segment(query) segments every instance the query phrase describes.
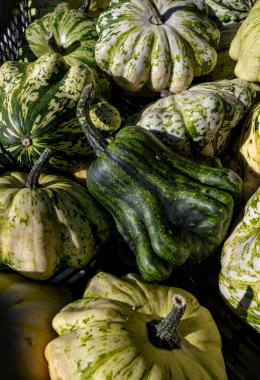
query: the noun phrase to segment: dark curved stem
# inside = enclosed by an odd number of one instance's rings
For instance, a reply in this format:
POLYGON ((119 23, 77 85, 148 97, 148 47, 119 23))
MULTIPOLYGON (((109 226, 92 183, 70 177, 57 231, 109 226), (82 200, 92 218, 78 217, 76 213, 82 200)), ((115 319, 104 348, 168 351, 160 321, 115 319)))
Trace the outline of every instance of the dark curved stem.
POLYGON ((177 334, 176 329, 185 311, 186 307, 186 302, 185 298, 178 294, 176 294, 173 298, 174 305, 172 310, 164 319, 160 321, 156 327, 157 333, 156 331, 157 338, 158 336, 161 340, 165 340, 167 342, 172 342, 177 345, 179 344, 179 338, 177 334))
POLYGON ((153 24, 160 25, 164 23, 164 19, 163 15, 161 15, 154 1, 152 0, 142 0, 146 5, 152 11, 153 15, 150 20, 153 24))
POLYGON ((104 137, 97 129, 90 118, 89 109, 95 95, 95 90, 93 84, 88 84, 83 90, 79 99, 77 107, 77 117, 84 133, 88 141, 92 147, 97 156, 100 156, 106 149, 108 145, 107 141, 104 137))
POLYGON ((64 54, 65 53, 65 49, 62 46, 58 45, 56 41, 52 32, 47 32, 46 36, 45 37, 46 42, 51 51, 54 53, 64 54))
POLYGON ((29 188, 35 189, 39 187, 39 178, 41 174, 44 167, 51 157, 52 153, 52 150, 47 148, 43 152, 29 173, 26 184, 26 187, 29 188))
POLYGON ((91 1, 92 0, 85 0, 81 6, 80 5, 79 11, 81 12, 88 13, 91 1))

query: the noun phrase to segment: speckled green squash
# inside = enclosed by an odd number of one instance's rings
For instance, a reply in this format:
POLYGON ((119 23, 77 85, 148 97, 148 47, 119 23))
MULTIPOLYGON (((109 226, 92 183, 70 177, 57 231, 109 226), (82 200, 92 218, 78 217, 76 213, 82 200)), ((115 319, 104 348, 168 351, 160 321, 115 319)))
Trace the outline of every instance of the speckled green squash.
POLYGON ((65 11, 58 11, 49 13, 29 25, 25 33, 27 42, 29 47, 36 57, 40 57, 43 53, 54 52, 62 54, 66 63, 71 66, 77 64, 85 64, 92 72, 100 91, 109 97, 110 91, 110 82, 107 75, 99 68, 95 60, 95 45, 97 41, 96 22, 94 19, 88 17, 84 11, 74 10, 69 10, 65 11), (53 44, 47 43, 46 39, 47 33, 52 33, 54 41, 53 44))
POLYGON ((241 220, 223 246, 221 261, 221 271, 219 279, 219 283, 220 291, 227 304, 235 313, 259 332, 260 332, 260 187, 247 202, 243 216, 241 220))
MULTIPOLYGON (((7 62, 0 67, 0 100, 1 104, 0 115, 0 141, 9 153, 20 162, 29 167, 33 166, 45 148, 50 148, 55 152, 49 164, 59 170, 70 171, 81 166, 87 158, 93 156, 93 151, 84 136, 76 116, 76 106, 82 90, 86 84, 95 82, 91 71, 87 66, 77 64, 69 68, 60 54, 46 53, 33 63, 25 62, 7 62)), ((114 130, 114 119, 116 125, 120 126, 119 112, 109 113, 113 108, 109 106, 103 118, 100 107, 92 112, 97 127, 101 126, 104 130, 104 123, 108 130, 110 121, 114 130)))
POLYGON ((233 60, 237 61, 235 69, 235 73, 238 78, 244 79, 251 82, 260 82, 260 0, 258 0, 252 8, 247 17, 243 22, 231 44, 229 54, 233 60))
POLYGON ((76 268, 82 268, 88 263, 103 242, 110 236, 110 223, 109 218, 90 195, 86 189, 65 177, 48 174, 41 174, 36 188, 28 187, 28 174, 19 172, 12 172, 0 177, 0 261, 26 276, 34 279, 43 280, 50 278, 61 265, 76 268))
POLYGON ((260 101, 251 108, 245 120, 239 141, 238 147, 239 153, 239 157, 242 163, 244 169, 243 178, 243 197, 246 201, 250 198, 260 185, 260 101))
POLYGON ((194 77, 207 74, 215 67, 217 59, 215 48, 218 42, 220 33, 217 27, 207 18, 204 1, 188 1, 182 2, 170 0, 153 0, 160 15, 154 9, 150 0, 117 0, 111 2, 109 8, 102 12, 97 23, 99 38, 95 48, 95 56, 99 66, 112 76, 116 82, 126 90, 132 92, 159 92, 163 89, 168 89, 175 93, 188 88, 194 77))
POLYGON ((209 8, 209 12, 210 16, 214 18, 221 23, 225 24, 227 23, 240 21, 246 18, 250 10, 256 1, 257 0, 242 0, 244 1, 238 0, 205 0, 205 2, 209 8))
POLYGON ((224 80, 216 82, 203 83, 192 87, 190 89, 174 95, 167 96, 151 104, 141 113, 137 119, 137 125, 152 131, 157 137, 174 150, 182 153, 191 156, 196 152, 206 155, 210 155, 220 157, 225 150, 228 144, 231 131, 252 105, 255 98, 255 91, 249 83, 238 79, 232 80, 224 80))
POLYGON ((44 356, 44 351, 47 344, 57 336, 51 324, 53 318, 60 310, 64 306, 71 302, 71 297, 67 289, 63 286, 33 281, 17 274, 0 272, 0 304, 1 338, 0 343, 1 359, 4 366, 4 372, 3 376, 5 379, 34 380, 49 380, 48 364, 44 356))
POLYGON ((86 289, 83 298, 65 307, 54 318, 53 325, 60 337, 55 339, 46 346, 45 354, 49 364, 51 380, 99 380, 103 379, 126 380, 227 380, 225 366, 221 350, 221 338, 215 323, 208 310, 200 305, 193 295, 179 288, 144 283, 137 275, 130 274, 121 279, 106 273, 102 272, 92 278, 86 289), (178 347, 173 348, 157 347, 151 340, 152 333, 149 334, 149 328, 155 321, 162 320, 172 310, 172 298, 177 294, 186 298, 186 309, 176 329, 179 340, 178 347))
POLYGON ((113 141, 109 146, 97 135, 87 120, 87 110, 85 102, 89 95, 87 88, 83 93, 78 104, 78 117, 91 143, 100 157, 92 163, 88 169, 87 185, 91 193, 112 214, 118 229, 135 253, 138 266, 143 277, 148 281, 159 281, 169 277, 173 265, 180 265, 186 262, 197 263, 214 253, 225 237, 232 217, 234 201, 239 201, 241 189, 241 179, 232 171, 221 168, 212 168, 185 158, 170 150, 157 139, 151 132, 136 126, 129 126, 120 130, 113 141))

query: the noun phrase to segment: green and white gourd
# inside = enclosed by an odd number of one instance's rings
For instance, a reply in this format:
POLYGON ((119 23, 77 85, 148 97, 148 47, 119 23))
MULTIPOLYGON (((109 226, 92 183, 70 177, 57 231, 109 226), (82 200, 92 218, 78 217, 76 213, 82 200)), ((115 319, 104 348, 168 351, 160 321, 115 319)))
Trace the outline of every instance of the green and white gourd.
POLYGON ((227 147, 231 131, 252 105, 255 98, 255 90, 248 82, 237 79, 214 82, 204 83, 194 86, 187 90, 174 95, 169 95, 151 104, 138 116, 137 125, 152 131, 162 141, 174 150, 182 153, 188 156, 192 156, 195 152, 210 156, 221 156, 227 147))
MULTIPOLYGON (((7 62, 0 67, 0 100, 1 104, 0 115, 0 141, 9 154, 18 161, 29 167, 33 166, 45 148, 51 148, 54 152, 49 164, 59 170, 70 171, 80 167, 94 153, 85 138, 76 116, 76 106, 83 88, 90 83, 94 83, 92 72, 87 66, 77 64, 69 68, 60 54, 46 53, 33 63, 27 62, 7 62)), ((101 123, 102 130, 108 121, 112 130, 120 125, 120 116, 111 106, 104 106, 104 99, 97 98, 93 105, 98 111, 92 110, 93 120, 97 129, 101 123), (97 104, 100 100, 107 113, 102 117, 100 109, 97 104), (103 122, 97 122, 98 118, 103 122)))
POLYGON ((64 1, 60 0, 29 0, 28 3, 28 10, 32 21, 33 21, 40 18, 46 14, 57 10, 62 11, 79 8, 82 4, 84 0, 68 0, 64 1))
POLYGON ((197 1, 149 0, 112 0, 109 7, 100 16, 97 23, 99 38, 95 48, 95 56, 97 62, 103 70, 110 74, 119 85, 127 91, 148 93, 153 92, 159 92, 165 88, 175 93, 187 89, 191 83, 194 77, 205 75, 214 69, 217 61, 216 47, 219 41, 220 33, 215 24, 208 19, 204 1, 197 1))
POLYGON ((221 294, 229 307, 241 318, 249 324, 260 333, 260 186, 258 189, 247 202, 242 220, 239 223, 224 244, 221 259, 221 270, 219 278, 219 285, 221 294))
POLYGON ((223 24, 234 22, 238 22, 246 18, 250 10, 256 1, 257 0, 242 0, 244 1, 238 0, 205 0, 205 2, 209 8, 209 15, 218 21, 223 24))
POLYGON ((95 201, 86 189, 72 181, 62 176, 49 174, 41 174, 42 166, 51 154, 47 148, 29 174, 20 172, 11 172, 0 177, 0 263, 8 265, 13 269, 30 278, 40 280, 46 280, 53 276, 61 265, 78 269, 84 267, 98 250, 101 244, 107 240, 110 234, 110 219, 95 201))

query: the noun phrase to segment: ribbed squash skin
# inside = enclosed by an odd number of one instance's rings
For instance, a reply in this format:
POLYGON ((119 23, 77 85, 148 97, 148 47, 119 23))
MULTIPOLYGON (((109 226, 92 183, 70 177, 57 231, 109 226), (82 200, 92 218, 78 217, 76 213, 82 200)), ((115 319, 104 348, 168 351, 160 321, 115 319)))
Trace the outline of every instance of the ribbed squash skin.
POLYGON ((221 259, 221 270, 219 280, 220 291, 228 306, 241 318, 259 332, 260 332, 260 238, 260 186, 247 203, 241 220, 224 244, 221 259))
POLYGON ((83 268, 91 259, 102 243, 106 241, 110 233, 110 221, 108 215, 99 206, 91 196, 86 189, 65 177, 47 174, 41 174, 39 182, 39 188, 33 189, 26 187, 28 175, 24 173, 13 172, 0 177, 0 262, 6 264, 24 275, 33 279, 45 280, 51 277, 61 265, 76 268, 83 268))
POLYGON ((198 263, 214 252, 224 239, 232 217, 233 209, 233 195, 236 200, 240 197, 241 185, 241 180, 234 172, 224 169, 207 167, 189 160, 169 150, 154 137, 152 133, 136 126, 128 126, 118 132, 114 140, 100 157, 92 163, 88 170, 87 185, 90 191, 107 209, 112 215, 117 225, 118 229, 135 253, 140 272, 147 281, 159 281, 168 277, 171 272, 172 265, 180 265, 187 261, 191 263, 198 263))
POLYGON ((131 274, 125 276, 122 280, 101 271, 89 283, 82 299, 65 307, 54 318, 53 325, 60 337, 49 343, 46 348, 46 357, 48 361, 52 380, 99 380, 103 379, 124 380, 213 380, 227 380, 224 362, 222 357, 220 336, 215 324, 208 310, 200 305, 196 299, 189 293, 181 289, 177 288, 144 283, 138 276, 131 274), (154 320, 159 320, 165 317, 170 311, 172 307, 172 296, 177 293, 183 295, 187 301, 186 310, 176 330, 180 338, 180 348, 168 350, 156 347, 149 339, 147 325, 154 320))
POLYGON ((145 108, 138 117, 137 125, 152 131, 157 137, 174 150, 186 155, 191 156, 196 152, 205 155, 210 155, 220 157, 225 151, 228 145, 230 135, 232 130, 252 105, 256 95, 255 90, 248 82, 237 79, 214 82, 203 83, 191 87, 190 89, 174 95, 170 95, 153 103, 145 108))
POLYGON ((205 0, 205 2, 209 8, 209 13, 212 17, 217 19, 221 23, 238 22, 246 18, 250 10, 253 6, 257 0, 242 0, 244 1, 238 0, 205 0))
POLYGON ((251 82, 260 82, 260 13, 260 1, 257 0, 255 4, 250 11, 247 17, 242 24, 237 33, 231 44, 229 52, 231 58, 237 62, 235 69, 235 73, 237 77, 251 82))
POLYGON ((218 42, 220 33, 215 24, 208 19, 204 1, 187 1, 183 4, 172 0, 153 0, 164 20, 161 25, 156 24, 151 21, 152 11, 144 0, 117 0, 111 2, 109 8, 102 12, 97 23, 99 38, 95 48, 95 58, 101 68, 112 76, 116 82, 126 90, 132 92, 159 92, 164 89, 169 89, 174 93, 187 89, 194 77, 207 74, 215 67, 217 57, 215 49, 218 42))
POLYGON ((84 86, 89 83, 93 83, 93 76, 88 68, 78 65, 68 68, 60 54, 46 53, 33 63, 14 62, 10 61, 2 65, 0 69, 0 100, 1 104, 0 115, 0 140, 7 151, 20 162, 29 167, 33 166, 45 148, 51 148, 54 153, 49 164, 61 170, 73 170, 94 153, 85 139, 76 116, 76 106, 84 86))
POLYGON ((25 278, 17 274, 1 272, 0 275, 0 282, 1 336, 0 345, 1 349, 2 375, 2 379, 37 380, 49 380, 48 364, 44 356, 44 351, 47 344, 57 336, 51 323, 54 316, 63 307, 71 301, 70 295, 66 288, 59 285, 38 283, 25 278))

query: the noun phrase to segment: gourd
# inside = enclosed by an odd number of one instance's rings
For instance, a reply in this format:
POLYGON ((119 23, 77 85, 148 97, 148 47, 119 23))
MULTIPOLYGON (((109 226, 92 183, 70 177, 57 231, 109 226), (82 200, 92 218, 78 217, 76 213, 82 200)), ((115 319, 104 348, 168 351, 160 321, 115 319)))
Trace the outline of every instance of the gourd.
POLYGON ((64 1, 60 0, 29 0, 28 3, 28 8, 31 19, 33 21, 40 18, 46 14, 54 11, 58 10, 62 11, 80 7, 82 5, 83 1, 84 0, 68 0, 64 1))
POLYGON ((110 4, 110 0, 90 0, 89 8, 89 12, 88 13, 92 16, 96 16, 100 15, 101 12, 107 8, 108 8, 109 4, 110 4))
POLYGON ((238 201, 241 195, 241 179, 232 171, 221 168, 213 168, 190 160, 168 149, 150 132, 140 127, 130 126, 121 129, 116 135, 112 143, 108 145, 92 124, 88 114, 88 104, 93 96, 93 88, 90 84, 83 91, 77 109, 78 118, 86 135, 99 157, 88 167, 87 186, 92 194, 112 215, 119 231, 135 253, 138 266, 141 274, 146 281, 161 281, 169 276, 173 265, 180 265, 186 262, 197 263, 214 253, 225 237, 232 217, 234 201, 238 201))
MULTIPOLYGON (((8 61, 0 67, 0 100, 1 104, 0 115, 0 140, 5 149, 14 159, 28 167, 32 167, 46 147, 51 148, 54 153, 48 165, 60 171, 73 171, 94 154, 84 136, 76 116, 76 106, 84 86, 90 83, 95 83, 92 73, 87 66, 79 65, 67 66, 62 56, 56 53, 46 53, 34 62, 17 62, 8 61)), ((110 113, 112 107, 108 105, 106 114, 101 125, 103 129, 109 114, 113 116, 111 120, 112 130, 120 125, 120 119, 117 113, 110 113)), ((97 97, 94 105, 105 100, 97 93, 97 97)), ((94 123, 98 129, 100 123, 96 123, 97 116, 94 123)), ((98 117, 103 119, 99 111, 98 117)))
POLYGON ((95 56, 97 62, 103 70, 110 74, 119 85, 128 92, 142 92, 149 96, 151 92, 159 92, 165 88, 175 93, 187 89, 194 78, 208 73, 215 67, 217 59, 215 48, 218 44, 220 33, 216 25, 207 18, 204 1, 187 1, 180 5, 179 1, 165 0, 128 0, 112 0, 108 9, 104 10, 97 21, 97 30, 99 38, 95 48, 95 56))
POLYGON ((251 108, 244 122, 238 145, 239 154, 239 158, 242 164, 244 170, 243 177, 243 198, 247 201, 254 193, 260 185, 260 101, 251 108))
POLYGON ((250 11, 247 17, 243 22, 238 31, 234 39, 232 40, 229 52, 230 55, 233 60, 237 61, 235 68, 235 73, 238 78, 244 79, 251 82, 260 82, 260 36, 260 1, 257 0, 255 4, 250 11))
POLYGON ((221 294, 229 307, 241 318, 260 333, 260 263, 259 259, 260 245, 260 186, 246 204, 242 218, 236 226, 231 234, 224 244, 221 259, 221 270, 219 278, 219 285, 221 294))
POLYGON ((209 8, 209 13, 211 17, 216 18, 216 20, 223 24, 234 22, 238 22, 246 18, 250 10, 256 1, 257 0, 242 0, 244 1, 238 0, 205 0, 205 2, 209 8))
POLYGON ((186 155, 191 156, 198 152, 204 155, 220 157, 225 151, 228 145, 231 132, 253 104, 256 94, 254 89, 248 82, 238 79, 232 80, 225 80, 214 82, 202 83, 194 86, 189 89, 174 95, 170 93, 163 98, 147 106, 139 115, 136 121, 137 125, 146 129, 151 130, 161 140, 172 149, 186 155))
POLYGON ((211 379, 222 380, 227 379, 225 366, 221 351, 221 339, 217 328, 208 310, 200 305, 193 295, 181 289, 157 284, 148 284, 135 274, 129 274, 122 279, 106 273, 100 272, 90 280, 82 299, 68 305, 59 312, 53 320, 53 327, 60 336, 47 345, 45 352, 49 365, 51 379, 76 380, 96 380, 100 379, 137 380, 145 379, 154 380, 185 380, 211 379))
MULTIPOLYGON (((111 85, 107 75, 99 68, 95 60, 94 52, 97 39, 96 24, 95 20, 87 16, 87 11, 88 5, 84 4, 79 10, 73 9, 65 11, 57 11, 49 13, 34 22, 27 27, 25 34, 27 43, 29 48, 36 57, 40 57, 43 53, 54 52, 63 55, 65 62, 70 66, 77 64, 85 64, 91 71, 98 86, 103 95, 110 95, 111 85)), ((33 56, 28 58, 32 60, 33 56)))
POLYGON ((45 280, 51 278, 60 266, 66 266, 77 269, 82 268, 88 263, 99 248, 109 237, 111 224, 108 216, 83 187, 62 176, 51 174, 40 174, 43 166, 50 157, 51 151, 46 149, 29 174, 21 172, 10 172, 0 177, 0 263, 6 264, 16 271, 32 279, 45 280))
POLYGON ((72 300, 68 291, 64 286, 44 283, 40 284, 13 273, 7 273, 1 272, 0 277, 1 340, 0 338, 2 369, 2 376, 6 379, 33 380, 49 380, 49 374, 47 362, 44 356, 44 351, 47 344, 57 336, 51 324, 53 318, 59 310, 72 300))

